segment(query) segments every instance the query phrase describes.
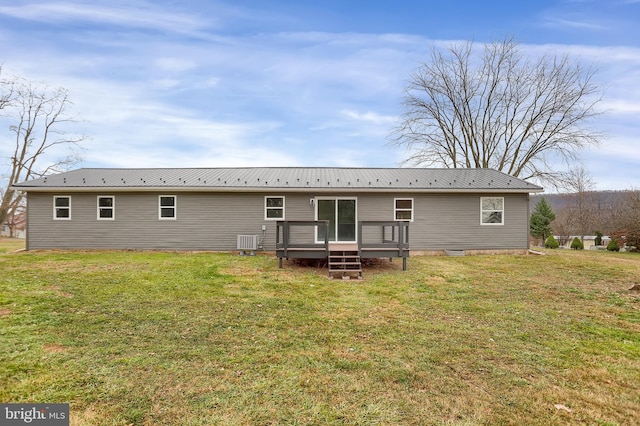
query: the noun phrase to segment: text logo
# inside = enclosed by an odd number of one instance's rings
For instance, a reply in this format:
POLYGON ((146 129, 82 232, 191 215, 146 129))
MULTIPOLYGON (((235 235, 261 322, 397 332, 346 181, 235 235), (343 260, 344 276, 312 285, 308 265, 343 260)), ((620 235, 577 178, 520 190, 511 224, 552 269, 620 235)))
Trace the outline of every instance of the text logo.
POLYGON ((62 404, 28 403, 22 403, 20 404, 0 404, 0 424, 5 425, 25 425, 48 426, 69 426, 69 403, 62 404))

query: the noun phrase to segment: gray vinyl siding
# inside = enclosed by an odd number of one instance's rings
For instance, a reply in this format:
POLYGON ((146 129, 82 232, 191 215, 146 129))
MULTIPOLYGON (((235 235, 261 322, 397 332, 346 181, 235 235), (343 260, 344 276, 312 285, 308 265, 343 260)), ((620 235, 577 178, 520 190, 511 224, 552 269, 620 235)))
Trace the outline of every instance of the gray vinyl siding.
MULTIPOLYGON (((264 245, 265 250, 275 250, 276 221, 265 220, 264 196, 285 196, 285 220, 315 220, 315 206, 309 202, 317 195, 334 196, 326 193, 280 193, 276 191, 265 193, 191 192, 112 192, 80 192, 66 193, 29 192, 28 197, 28 249, 66 248, 71 249, 158 249, 181 250, 236 250, 237 234, 264 235, 261 227, 265 224, 264 245), (159 195, 177 195, 177 220, 158 220, 158 199, 159 195), (97 220, 97 198, 99 196, 115 196, 115 220, 97 220), (53 220, 53 197, 71 196, 71 220, 53 220)), ((389 221, 394 220, 394 198, 414 198, 414 220, 410 225, 410 246, 411 250, 474 249, 528 249, 528 194, 501 194, 497 193, 477 194, 371 193, 347 193, 341 192, 335 197, 357 197, 357 220, 362 221, 372 220, 389 221), (480 225, 480 200, 482 196, 504 196, 504 225, 486 226, 480 225)))
MULTIPOLYGON (((415 197, 414 220, 410 227, 411 237, 410 243, 417 242, 427 250, 449 249, 454 250, 509 249, 528 249, 528 194, 507 195, 495 194, 449 195, 437 195, 415 197), (504 197, 504 225, 482 225, 480 215, 480 197, 504 197)), ((422 249, 411 244, 411 249, 422 249)))
POLYGON ((29 248, 90 248, 113 249, 163 249, 186 250, 235 250, 237 234, 262 234, 261 225, 265 224, 275 234, 275 222, 264 221, 264 198, 262 194, 216 194, 163 192, 159 193, 114 193, 106 194, 90 193, 54 194, 72 196, 72 219, 67 221, 53 220, 53 194, 41 193, 29 193, 29 248), (115 195, 115 220, 97 220, 96 204, 98 195, 115 195), (158 199, 159 195, 176 195, 176 220, 158 220, 158 199))
POLYGON ((409 227, 410 235, 410 249, 415 250, 441 250, 528 249, 528 194, 497 194, 493 193, 481 194, 375 194, 358 197, 358 220, 374 220, 387 221, 394 220, 394 198, 414 198, 413 213, 414 217, 409 227), (504 197, 504 225, 480 225, 480 197, 504 197))

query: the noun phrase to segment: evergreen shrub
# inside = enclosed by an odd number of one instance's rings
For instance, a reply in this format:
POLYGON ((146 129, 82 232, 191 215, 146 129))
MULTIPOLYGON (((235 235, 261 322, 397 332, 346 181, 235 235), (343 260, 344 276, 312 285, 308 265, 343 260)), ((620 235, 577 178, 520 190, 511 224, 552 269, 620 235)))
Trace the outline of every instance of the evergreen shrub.
POLYGON ((556 249, 559 247, 559 243, 558 242, 553 235, 552 235, 548 237, 545 242, 545 248, 556 249))
POLYGON ((577 237, 575 237, 572 242, 570 246, 571 249, 580 250, 584 249, 584 246, 581 240, 577 237))
POLYGON ((614 251, 619 252, 620 250, 620 248, 618 244, 615 239, 611 239, 606 248, 609 251, 614 251))

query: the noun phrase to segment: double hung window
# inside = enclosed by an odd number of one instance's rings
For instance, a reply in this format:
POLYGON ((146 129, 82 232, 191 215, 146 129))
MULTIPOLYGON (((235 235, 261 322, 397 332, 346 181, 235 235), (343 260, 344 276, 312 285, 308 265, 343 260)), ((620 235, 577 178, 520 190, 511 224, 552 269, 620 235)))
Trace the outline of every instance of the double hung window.
POLYGON ((97 201, 97 220, 115 220, 115 196, 98 196, 97 201))
POLYGON ((177 197, 173 195, 160 195, 159 198, 159 220, 175 220, 177 217, 177 197))
POLYGON ((394 201, 394 220, 399 221, 413 221, 413 198, 395 198, 394 201))
POLYGON ((54 196, 54 207, 53 214, 55 220, 71 220, 71 196, 54 196))
POLYGON ((282 196, 266 196, 265 199, 265 220, 285 220, 285 198, 282 196))
POLYGON ((481 225, 504 225, 504 197, 481 197, 481 225))

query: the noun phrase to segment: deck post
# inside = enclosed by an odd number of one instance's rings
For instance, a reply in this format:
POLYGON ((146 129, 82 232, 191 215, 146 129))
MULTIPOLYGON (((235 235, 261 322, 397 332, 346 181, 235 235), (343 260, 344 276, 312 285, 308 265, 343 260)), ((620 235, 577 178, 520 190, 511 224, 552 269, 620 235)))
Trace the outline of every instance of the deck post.
POLYGON ((286 220, 284 223, 283 230, 283 241, 284 257, 288 259, 288 254, 289 234, 289 224, 286 220))
POLYGON ((283 263, 282 259, 315 258, 328 258, 328 234, 326 231, 328 227, 328 221, 277 221, 276 226, 276 254, 279 259, 279 267, 283 268, 283 263), (301 240, 300 235, 292 232, 293 226, 298 227, 305 227, 310 230, 307 242, 298 242, 301 240), (317 228, 324 233, 324 247, 321 242, 316 242, 313 229, 317 228), (294 235, 297 241, 293 242, 290 240, 294 235))

